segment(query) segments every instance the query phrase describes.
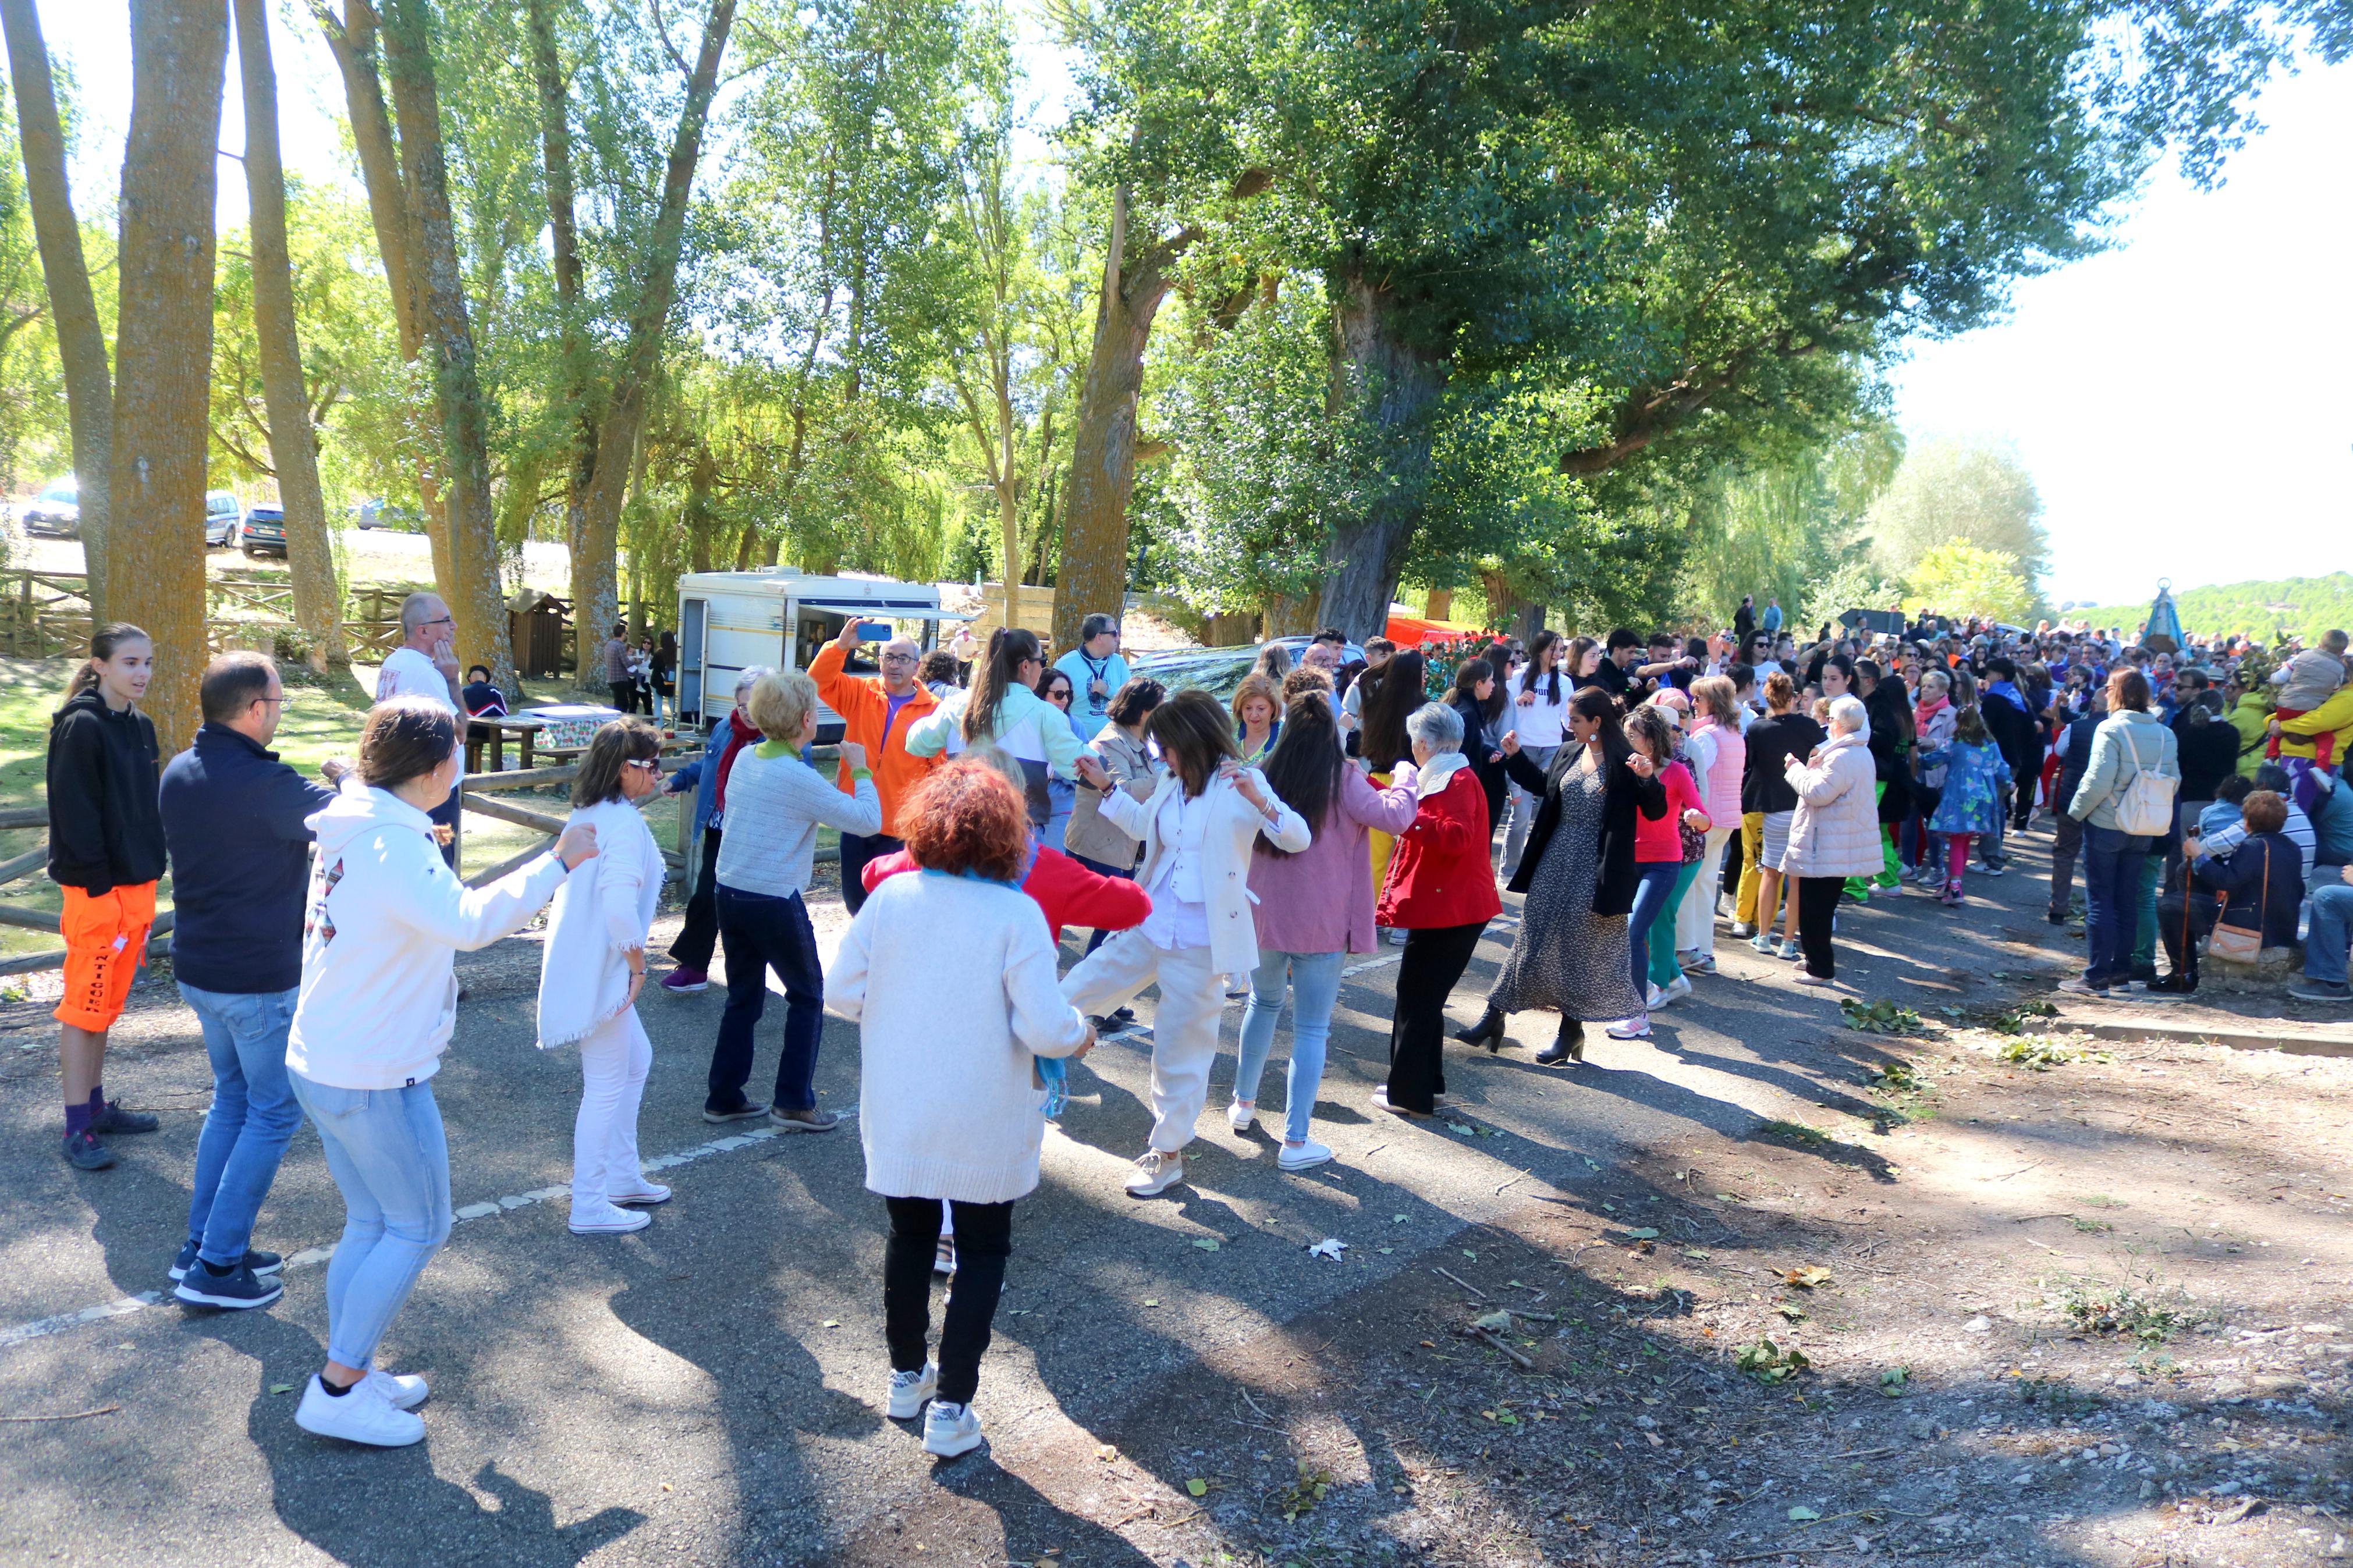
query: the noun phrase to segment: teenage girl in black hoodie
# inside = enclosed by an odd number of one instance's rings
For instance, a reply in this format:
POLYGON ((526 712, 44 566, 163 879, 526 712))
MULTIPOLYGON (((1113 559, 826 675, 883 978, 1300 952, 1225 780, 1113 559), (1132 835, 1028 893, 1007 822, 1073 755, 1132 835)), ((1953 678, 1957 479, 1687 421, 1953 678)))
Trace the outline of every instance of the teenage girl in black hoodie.
POLYGON ((153 674, 153 645, 146 633, 132 625, 112 624, 97 631, 90 658, 74 676, 66 701, 52 720, 47 773, 51 878, 64 891, 61 927, 67 948, 64 995, 54 1015, 61 1023, 60 1055, 66 1110, 65 1158, 82 1170, 104 1169, 115 1162, 99 1134, 154 1131, 158 1121, 104 1100, 101 1075, 109 1029, 122 1010, 131 981, 142 962, 166 857, 158 802, 160 756, 153 724, 135 708, 153 674))

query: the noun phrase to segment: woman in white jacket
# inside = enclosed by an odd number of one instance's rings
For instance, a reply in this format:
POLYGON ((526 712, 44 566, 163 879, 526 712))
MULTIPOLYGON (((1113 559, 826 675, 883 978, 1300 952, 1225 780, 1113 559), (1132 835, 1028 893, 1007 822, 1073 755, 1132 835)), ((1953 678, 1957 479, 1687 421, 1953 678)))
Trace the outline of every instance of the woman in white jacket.
POLYGON ((1117 790, 1091 754, 1080 760, 1082 778, 1103 795, 1103 818, 1144 843, 1138 880, 1152 898, 1152 911, 1140 927, 1114 935, 1063 978, 1062 993, 1083 1015, 1104 1016, 1157 980, 1162 996, 1155 1016, 1151 1091, 1155 1117, 1148 1145, 1125 1185, 1134 1196, 1155 1195, 1184 1178, 1184 1152, 1206 1101, 1210 1068, 1217 1055, 1227 977, 1252 974, 1261 962, 1249 882, 1253 844, 1260 836, 1293 855, 1310 847, 1309 825, 1268 789, 1262 773, 1237 763, 1234 731, 1223 707, 1203 691, 1178 691, 1152 713, 1145 728, 1170 768, 1145 800, 1117 790))
POLYGON ((912 1419, 933 1399, 923 1437, 929 1452, 949 1458, 977 1446, 981 1429, 970 1408, 1008 1257, 1013 1203, 1038 1186, 1043 1119, 1033 1058, 1083 1057, 1095 1033, 1057 989, 1055 945, 1037 903, 1019 888, 1034 853, 1025 804, 1016 787, 985 763, 966 759, 933 772, 902 803, 897 823, 918 873, 881 880, 846 931, 824 983, 829 1007, 861 1026, 860 1127, 869 1190, 885 1197, 891 1224, 884 1261, 884 1329, 892 1369, 886 1403, 892 1419, 912 1419), (958 1255, 934 1364, 927 1359, 930 1282, 945 1207, 953 1212, 958 1255))
POLYGON ((1785 776, 1799 797, 1782 864, 1783 876, 1795 883, 1799 946, 1804 960, 1797 984, 1827 987, 1833 983, 1832 922, 1845 878, 1878 872, 1883 860, 1876 800, 1876 766, 1869 752, 1870 725, 1862 701, 1844 694, 1830 702, 1830 737, 1802 763, 1794 755, 1784 761, 1785 776))
POLYGON ((467 889, 442 860, 428 810, 448 799, 460 766, 457 722, 447 709, 424 697, 396 697, 375 707, 363 731, 356 770, 334 802, 307 821, 317 840, 305 927, 302 977, 286 1052, 291 1089, 320 1135, 328 1166, 347 1204, 347 1221, 327 1272, 328 1363, 309 1383, 294 1419, 308 1431, 377 1447, 407 1446, 424 1437, 424 1423, 411 1412, 427 1394, 422 1378, 392 1376, 372 1366, 378 1342, 451 1226, 447 1142, 430 1084, 456 1018, 455 955, 512 934, 549 902, 569 870, 597 853, 594 828, 569 825, 549 854, 481 889, 467 889))
POLYGON ((650 1043, 634 1007, 645 977, 647 939, 666 873, 661 854, 636 804, 659 790, 659 734, 642 719, 623 718, 606 724, 594 736, 574 784, 571 823, 593 829, 599 850, 594 873, 569 880, 557 891, 550 911, 536 1012, 541 1048, 577 1045, 583 1075, 583 1096, 575 1128, 575 1165, 569 1226, 575 1235, 615 1234, 644 1228, 651 1217, 635 1206, 666 1203, 670 1189, 644 1180, 637 1149, 637 1123, 651 1057, 650 1043))

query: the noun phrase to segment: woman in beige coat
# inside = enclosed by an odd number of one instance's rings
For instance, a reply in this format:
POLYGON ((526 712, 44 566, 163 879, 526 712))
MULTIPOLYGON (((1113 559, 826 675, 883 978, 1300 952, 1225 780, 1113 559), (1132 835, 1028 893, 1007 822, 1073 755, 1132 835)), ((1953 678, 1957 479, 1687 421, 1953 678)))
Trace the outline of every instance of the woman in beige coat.
POLYGON ((1869 721, 1862 700, 1848 694, 1830 704, 1830 737, 1802 763, 1792 755, 1785 763, 1785 774, 1799 798, 1782 865, 1783 875, 1796 885, 1799 945, 1804 962, 1797 984, 1827 987, 1833 982, 1832 924, 1845 878, 1877 873, 1883 858, 1876 801, 1876 768, 1869 751, 1869 721))

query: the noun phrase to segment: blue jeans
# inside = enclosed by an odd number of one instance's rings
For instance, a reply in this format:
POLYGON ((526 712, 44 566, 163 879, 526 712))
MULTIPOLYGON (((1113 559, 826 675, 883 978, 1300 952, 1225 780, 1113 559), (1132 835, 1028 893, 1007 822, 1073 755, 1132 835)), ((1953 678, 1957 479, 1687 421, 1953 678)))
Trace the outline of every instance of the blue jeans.
POLYGON ((187 1232, 205 1260, 225 1268, 241 1260, 249 1244, 254 1221, 302 1114, 289 1083, 285 1049, 299 990, 249 994, 209 993, 181 983, 177 988, 200 1022, 214 1077, 214 1098, 197 1144, 187 1232))
POLYGON ((2131 952, 2137 937, 2144 862, 2159 841, 2158 836, 2133 836, 2116 829, 2086 825, 2084 831, 2084 868, 2088 904, 2087 929, 2088 963, 2083 978, 2089 984, 2105 987, 2123 984, 2131 977, 2131 952))
MULTIPOLYGON (((1503 849, 1502 875, 1507 880, 1516 873, 1535 812, 1543 800, 1540 793, 1531 793, 1515 781, 1509 782, 1506 804, 1507 819, 1503 849)), ((1558 747, 1523 745, 1521 753, 1536 767, 1548 773, 1558 747)))
POLYGON ((367 1090, 328 1087, 290 1072, 293 1092, 320 1134, 328 1167, 346 1203, 347 1219, 328 1269, 329 1359, 348 1367, 367 1367, 388 1324, 405 1302, 422 1269, 448 1237, 452 1217, 446 1137, 429 1080, 397 1089, 367 1090))
POLYGON ((1240 1027, 1235 1100, 1255 1105, 1262 1072, 1269 1058, 1288 979, 1293 994, 1292 1047, 1287 1078, 1285 1141, 1296 1144, 1308 1140, 1311 1115, 1325 1065, 1327 1042, 1345 953, 1293 953, 1267 950, 1251 978, 1251 994, 1240 1027))
POLYGON ((2324 984, 2347 984, 2349 933, 2353 933, 2353 885, 2339 881, 2316 887, 2311 900, 2304 973, 2306 981, 2324 984))
MULTIPOLYGON (((1680 862, 1637 863, 1638 880, 1629 921, 1630 945, 1634 994, 1639 998, 1648 995, 1649 941, 1652 925, 1669 906, 1683 868, 1680 862)), ((1672 928, 1670 924, 1665 937, 1671 942, 1672 928)))
POLYGON ((721 1020, 708 1079, 707 1109, 726 1110, 743 1102, 754 1058, 754 1028, 765 1013, 767 969, 773 967, 785 987, 787 1001, 783 1046, 771 1103, 783 1111, 815 1110, 814 1080, 823 1016, 823 973, 812 927, 800 894, 775 897, 719 885, 716 908, 726 962, 727 1002, 721 1020))

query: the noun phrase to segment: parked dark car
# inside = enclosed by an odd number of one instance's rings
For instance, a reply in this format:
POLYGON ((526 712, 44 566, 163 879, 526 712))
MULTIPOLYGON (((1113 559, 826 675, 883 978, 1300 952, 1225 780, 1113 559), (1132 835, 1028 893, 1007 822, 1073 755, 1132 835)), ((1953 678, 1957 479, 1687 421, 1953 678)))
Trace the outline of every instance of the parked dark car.
POLYGON ((276 505, 255 505, 247 510, 237 527, 237 541, 244 554, 249 558, 265 553, 287 554, 283 509, 276 505))
POLYGON ((52 481, 22 509, 19 521, 25 532, 72 539, 79 537, 78 481, 70 476, 52 481))
MULTIPOLYGON (((1161 681, 1168 690, 1200 689, 1221 701, 1228 701, 1253 667, 1264 644, 1227 647, 1176 650, 1137 655, 1131 662, 1133 672, 1161 681)), ((1295 668, 1300 654, 1313 642, 1311 636, 1294 635, 1270 639, 1286 648, 1295 668)), ((1361 647, 1352 642, 1346 645, 1344 658, 1353 661, 1365 658, 1361 647)))

